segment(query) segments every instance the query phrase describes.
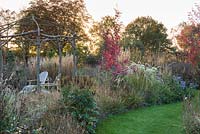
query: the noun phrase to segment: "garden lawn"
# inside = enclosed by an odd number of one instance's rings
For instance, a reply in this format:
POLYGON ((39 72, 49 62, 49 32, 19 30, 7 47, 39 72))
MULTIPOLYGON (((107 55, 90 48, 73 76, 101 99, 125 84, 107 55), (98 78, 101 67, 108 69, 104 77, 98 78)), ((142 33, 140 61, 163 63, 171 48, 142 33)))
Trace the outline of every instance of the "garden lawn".
POLYGON ((182 103, 176 103, 174 104, 169 104, 165 105, 148 107, 135 110, 132 110, 127 113, 123 114, 114 115, 106 119, 99 124, 97 128, 97 134, 179 134, 183 133, 182 114, 182 103))

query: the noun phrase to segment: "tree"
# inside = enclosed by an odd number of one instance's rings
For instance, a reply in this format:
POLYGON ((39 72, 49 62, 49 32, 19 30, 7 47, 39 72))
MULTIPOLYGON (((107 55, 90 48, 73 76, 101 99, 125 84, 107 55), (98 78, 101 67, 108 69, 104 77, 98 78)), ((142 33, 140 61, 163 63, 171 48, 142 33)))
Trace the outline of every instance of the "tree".
MULTIPOLYGON (((90 17, 85 7, 85 4, 83 0, 32 0, 29 7, 25 10, 21 11, 22 19, 32 15, 36 16, 39 20, 38 21, 43 24, 41 25, 41 26, 44 31, 52 34, 56 32, 56 34, 70 34, 75 32, 80 35, 84 37, 84 29, 86 26, 90 17), (47 24, 45 26, 44 23, 45 23, 47 24)), ((28 24, 31 26, 36 25, 32 24, 28 24)))
MULTIPOLYGON (((85 4, 83 0, 32 0, 29 7, 21 12, 21 22, 19 27, 17 30, 18 33, 25 31, 33 30, 37 28, 36 27, 35 23, 30 21, 30 19, 28 20, 26 19, 31 17, 31 15, 34 15, 44 33, 55 35, 62 34, 71 36, 74 32, 75 33, 79 36, 78 41, 79 42, 76 42, 78 48, 82 48, 82 46, 88 39, 87 35, 85 32, 86 24, 87 24, 90 17, 85 7, 85 4)), ((48 51, 55 50, 58 54, 58 47, 55 43, 49 42, 41 46, 46 50, 48 51)), ((71 52, 71 47, 68 42, 61 45, 69 52, 71 52)), ((27 40, 26 44, 30 44, 29 40, 28 42, 27 40)), ((28 48, 27 51, 29 50, 28 48)), ((81 50, 83 49, 78 49, 81 50)))
MULTIPOLYGON (((11 27, 13 27, 9 25, 9 21, 10 22, 14 20, 15 20, 16 14, 14 11, 6 10, 1 9, 0 14, 0 35, 8 35, 10 31, 11 32, 12 32, 11 27)), ((5 52, 9 50, 7 50, 8 48, 8 42, 6 46, 7 47, 0 46, 0 82, 3 78, 3 69, 4 71, 3 64, 4 64, 3 61, 3 59, 5 63, 5 59, 7 58, 5 58, 7 54, 5 52), (5 50, 4 53, 3 55, 3 50, 5 50)), ((0 42, 4 42, 5 41, 1 39, 0 42)))
POLYGON ((187 55, 189 62, 190 62, 194 65, 199 65, 200 61, 200 32, 199 33, 200 29, 200 24, 195 24, 197 25, 192 24, 190 25, 186 25, 182 30, 178 36, 176 38, 179 45, 187 55))
POLYGON ((167 35, 168 36, 166 32, 167 30, 162 23, 158 23, 157 21, 150 17, 139 17, 133 21, 126 26, 125 31, 123 34, 123 38, 122 40, 124 46, 129 48, 131 49, 135 49, 135 48, 139 49, 144 55, 144 52, 148 52, 148 51, 156 53, 156 52, 160 52, 164 51, 168 49, 171 43, 169 39, 167 39, 167 35))
MULTIPOLYGON (((115 34, 117 29, 118 30, 117 34, 121 35, 121 30, 120 32, 121 24, 118 19, 119 19, 118 17, 120 16, 120 12, 118 10, 114 10, 116 11, 116 15, 114 16, 106 16, 102 17, 101 21, 97 22, 94 22, 94 23, 91 29, 90 28, 90 32, 92 36, 94 39, 95 40, 91 43, 95 44, 96 51, 96 55, 99 57, 102 57, 102 54, 105 49, 106 39, 105 35, 110 35, 108 36, 112 35, 112 38, 115 34), (115 28, 119 27, 118 28, 118 29, 115 28)), ((118 42, 117 44, 119 44, 118 42)))
POLYGON ((115 10, 116 13, 114 17, 110 17, 108 16, 104 17, 101 24, 103 24, 101 28, 104 28, 99 30, 101 30, 101 33, 104 40, 104 48, 102 53, 103 59, 102 65, 103 69, 110 70, 115 74, 118 73, 116 74, 120 73, 121 69, 122 69, 122 65, 118 62, 118 57, 120 54, 120 43, 119 45, 120 37, 120 31, 121 25, 119 22, 120 12, 117 10, 115 10))
POLYGON ((200 6, 196 4, 196 9, 193 9, 189 14, 189 16, 190 24, 188 24, 184 25, 184 26, 180 33, 176 38, 179 45, 183 50, 186 54, 187 52, 188 61, 192 63, 195 66, 199 68, 200 66, 200 21, 199 23, 200 15, 200 6))
POLYGON ((188 15, 188 19, 190 20, 190 23, 195 24, 200 24, 200 5, 196 4, 195 3, 195 8, 192 9, 192 11, 190 11, 188 15))
MULTIPOLYGON (((13 11, 11 11, 7 9, 8 10, 1 9, 0 12, 0 35, 4 35, 5 36, 11 33, 12 33, 13 29, 13 24, 10 24, 10 22, 14 21, 16 17, 16 13, 13 11)), ((8 42, 6 46, 8 49, 8 42)), ((5 40, 0 40, 3 41, 5 40)))

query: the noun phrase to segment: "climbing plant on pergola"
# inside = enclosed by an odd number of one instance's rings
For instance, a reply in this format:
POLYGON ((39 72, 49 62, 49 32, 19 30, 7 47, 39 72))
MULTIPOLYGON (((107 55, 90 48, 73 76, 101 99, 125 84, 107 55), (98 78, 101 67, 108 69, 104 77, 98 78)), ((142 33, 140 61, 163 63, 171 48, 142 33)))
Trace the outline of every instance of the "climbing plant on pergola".
MULTIPOLYGON (((62 64, 62 48, 61 42, 67 42, 71 44, 73 55, 73 76, 76 76, 77 74, 77 64, 76 45, 76 41, 77 37, 76 33, 71 33, 71 35, 70 36, 64 35, 51 35, 46 33, 40 28, 40 24, 38 22, 38 18, 33 15, 26 18, 22 18, 25 19, 22 21, 27 22, 26 26, 27 25, 31 22, 30 21, 35 23, 36 27, 36 28, 31 30, 22 32, 17 34, 4 34, 6 33, 16 26, 20 24, 21 20, 14 21, 9 23, 9 24, 0 25, 0 50, 6 44, 9 42, 10 42, 19 37, 26 37, 26 39, 32 41, 34 45, 35 43, 36 49, 36 61, 37 83, 37 88, 39 91, 40 87, 40 82, 39 78, 40 68, 40 50, 43 43, 50 41, 52 41, 58 44, 59 60, 59 66, 58 73, 61 77, 61 72, 62 68, 61 64, 62 64), (29 38, 28 35, 34 35, 33 38, 29 38)), ((2 54, 2 50, 1 50, 0 51, 0 55, 1 61, 0 59, 1 65, 1 78, 3 78, 3 67, 2 54)), ((48 21, 45 25, 49 25, 48 21)), ((52 26, 56 26, 55 24, 51 25, 52 26)))

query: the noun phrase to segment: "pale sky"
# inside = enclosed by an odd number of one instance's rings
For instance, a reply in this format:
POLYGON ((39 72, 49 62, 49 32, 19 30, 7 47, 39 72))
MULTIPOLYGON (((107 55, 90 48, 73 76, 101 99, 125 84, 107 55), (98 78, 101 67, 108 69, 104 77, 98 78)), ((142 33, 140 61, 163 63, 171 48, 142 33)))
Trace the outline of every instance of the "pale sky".
MULTIPOLYGON (((114 8, 115 8, 119 9, 122 13, 121 17, 121 21, 126 25, 127 24, 139 16, 151 16, 156 20, 163 23, 168 29, 168 30, 172 28, 182 22, 188 20, 187 16, 189 11, 191 11, 195 4, 196 3, 200 4, 200 0, 85 0, 86 4, 86 8, 87 8, 89 13, 93 16, 94 20, 95 20, 99 21, 103 16, 108 15, 114 15, 114 8)), ((30 0, 0 0, 0 8, 7 9, 15 10, 18 11, 21 9, 25 8, 28 4, 30 0)))

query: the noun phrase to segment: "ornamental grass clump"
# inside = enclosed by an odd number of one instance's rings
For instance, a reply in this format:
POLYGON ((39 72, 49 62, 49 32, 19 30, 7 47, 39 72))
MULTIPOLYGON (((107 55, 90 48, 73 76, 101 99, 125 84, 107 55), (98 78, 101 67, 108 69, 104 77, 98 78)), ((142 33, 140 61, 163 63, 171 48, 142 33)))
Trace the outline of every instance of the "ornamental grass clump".
POLYGON ((154 67, 150 67, 149 65, 145 65, 133 63, 131 65, 127 67, 126 75, 118 75, 114 80, 112 85, 115 87, 111 89, 121 89, 125 92, 127 92, 126 98, 125 96, 124 98, 124 102, 129 102, 128 107, 132 107, 131 104, 135 104, 134 101, 139 99, 143 104, 144 105, 160 104, 180 101, 182 100, 184 95, 188 95, 191 91, 192 93, 194 91, 187 88, 183 89, 181 84, 176 81, 176 79, 175 81, 171 75, 161 74, 158 68, 154 67), (132 100, 132 101, 130 104, 130 100, 132 100), (129 101, 125 100, 128 99, 129 101))
POLYGON ((200 105, 199 107, 200 100, 199 96, 194 97, 196 98, 188 98, 190 97, 185 98, 183 105, 184 110, 183 111, 183 117, 184 129, 186 134, 199 134, 200 132, 200 105))
POLYGON ((7 88, 1 91, 0 92, 0 133, 12 133, 16 131, 18 122, 18 118, 19 118, 17 114, 16 105, 16 103, 17 97, 15 92, 12 92, 7 86, 7 88))

